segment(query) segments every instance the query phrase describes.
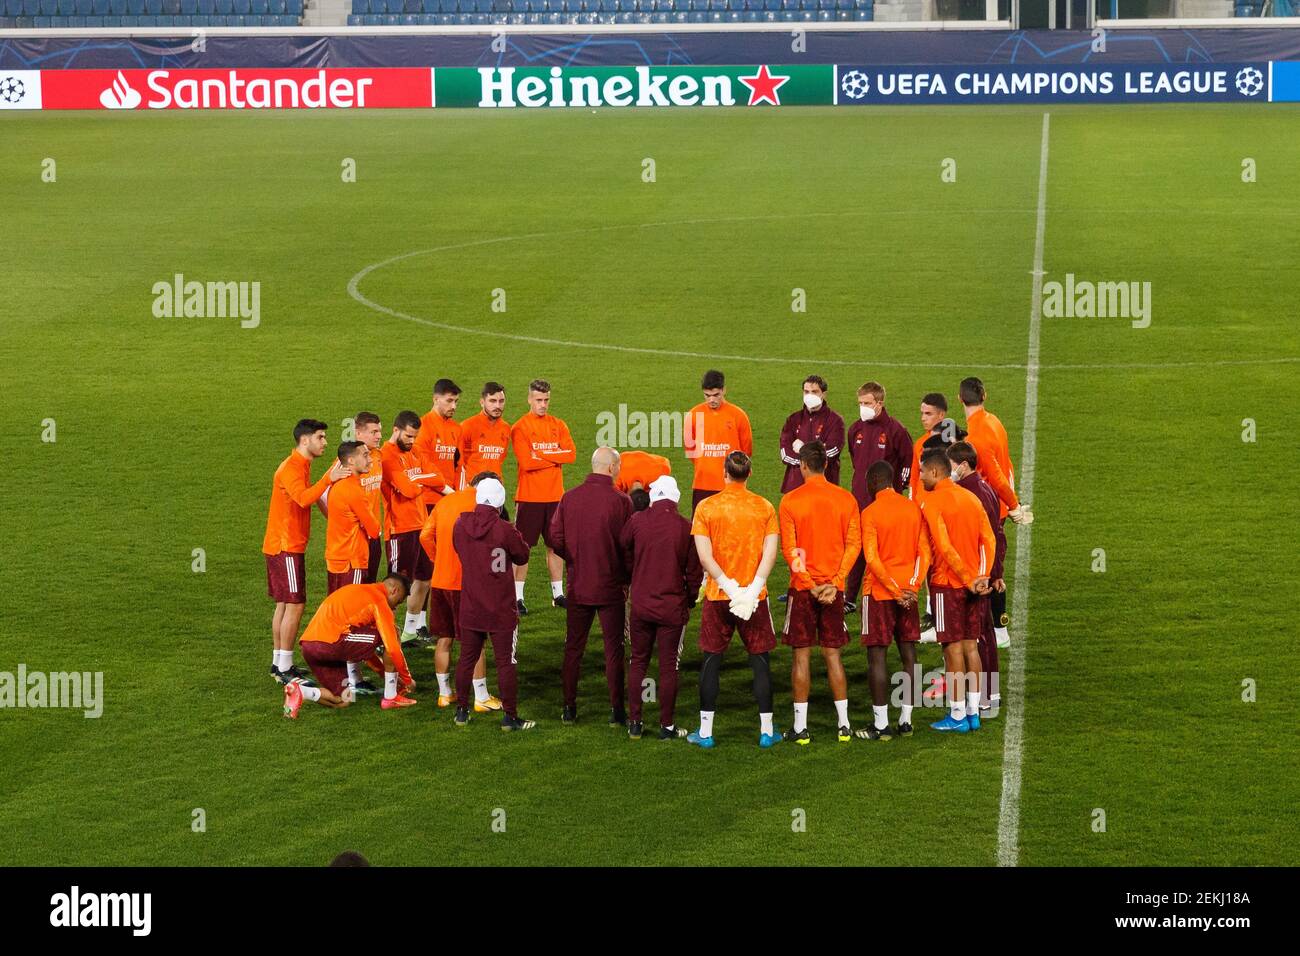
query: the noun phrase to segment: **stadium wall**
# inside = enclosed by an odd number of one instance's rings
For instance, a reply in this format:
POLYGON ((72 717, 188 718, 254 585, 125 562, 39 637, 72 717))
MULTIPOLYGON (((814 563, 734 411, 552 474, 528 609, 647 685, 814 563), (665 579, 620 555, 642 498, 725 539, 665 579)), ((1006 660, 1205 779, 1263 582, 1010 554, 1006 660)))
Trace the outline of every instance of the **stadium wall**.
POLYGON ((206 34, 202 37, 49 35, 0 37, 0 109, 493 107, 738 105, 743 106, 1206 101, 1251 103, 1300 101, 1300 61, 1300 35, 1300 29, 1107 29, 1105 51, 1098 51, 1093 33, 1078 31, 804 29, 805 48, 795 52, 788 24, 779 29, 557 32, 496 28, 409 32, 283 30, 264 34, 206 34), (254 97, 240 95, 253 82, 254 97))

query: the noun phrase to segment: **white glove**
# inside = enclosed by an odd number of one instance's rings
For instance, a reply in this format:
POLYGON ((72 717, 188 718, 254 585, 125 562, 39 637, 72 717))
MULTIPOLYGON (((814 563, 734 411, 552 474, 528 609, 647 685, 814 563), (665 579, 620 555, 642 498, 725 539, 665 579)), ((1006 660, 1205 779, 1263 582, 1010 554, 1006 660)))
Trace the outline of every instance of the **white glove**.
POLYGON ((746 589, 741 589, 737 597, 729 604, 729 610, 733 615, 742 620, 749 620, 757 608, 757 599, 751 597, 746 589))
POLYGON ((797 455, 800 451, 804 444, 800 439, 795 439, 792 443, 791 447, 793 452, 797 455))
POLYGON ((737 581, 724 575, 723 577, 716 579, 719 587, 730 601, 736 602, 740 593, 740 588, 737 581))
POLYGON ((1034 521, 1034 516, 1032 512, 1027 506, 1022 505, 1009 511, 1008 515, 1015 524, 1030 524, 1034 521))

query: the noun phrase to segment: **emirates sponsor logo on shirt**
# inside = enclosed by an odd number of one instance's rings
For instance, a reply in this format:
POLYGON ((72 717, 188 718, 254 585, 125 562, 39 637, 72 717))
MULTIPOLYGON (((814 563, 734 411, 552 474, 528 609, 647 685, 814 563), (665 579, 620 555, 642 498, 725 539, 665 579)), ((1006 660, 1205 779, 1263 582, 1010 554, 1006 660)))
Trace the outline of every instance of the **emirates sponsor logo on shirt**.
POLYGON ((724 458, 729 454, 733 446, 729 443, 704 443, 702 442, 697 445, 698 455, 702 457, 720 458, 724 458))
POLYGON ((484 444, 480 443, 476 449, 477 453, 482 456, 488 458, 504 457, 505 450, 504 446, 484 444))
POLYGON ((441 442, 436 442, 434 447, 436 455, 440 458, 447 460, 452 460, 455 456, 458 450, 458 446, 453 444, 445 444, 441 442))

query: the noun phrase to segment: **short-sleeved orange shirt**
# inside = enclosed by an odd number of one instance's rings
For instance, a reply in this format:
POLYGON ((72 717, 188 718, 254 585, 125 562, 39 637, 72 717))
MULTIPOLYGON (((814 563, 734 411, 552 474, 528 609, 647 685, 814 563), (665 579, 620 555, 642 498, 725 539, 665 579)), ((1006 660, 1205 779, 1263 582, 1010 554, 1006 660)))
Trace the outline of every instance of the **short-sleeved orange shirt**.
MULTIPOLYGON (((765 540, 768 535, 779 535, 780 529, 776 510, 771 503, 759 495, 750 491, 741 483, 726 484, 721 492, 702 501, 694 513, 691 535, 708 537, 712 545, 713 557, 725 575, 736 580, 743 587, 753 580, 761 561, 765 540)), ((706 577, 706 600, 725 600, 726 596, 712 577, 706 577)), ((766 586, 759 596, 760 601, 767 596, 766 586)))

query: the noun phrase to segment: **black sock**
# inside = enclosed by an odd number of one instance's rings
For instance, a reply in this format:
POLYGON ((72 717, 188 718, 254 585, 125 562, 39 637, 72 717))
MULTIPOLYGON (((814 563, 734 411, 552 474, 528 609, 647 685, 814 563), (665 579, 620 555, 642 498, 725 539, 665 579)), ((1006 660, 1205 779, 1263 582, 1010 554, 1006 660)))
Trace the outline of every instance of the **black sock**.
POLYGON ((753 692, 760 714, 771 713, 773 709, 770 672, 769 653, 749 655, 750 666, 753 672, 753 692))
POLYGON ((720 683, 720 670, 721 654, 705 653, 702 659, 700 671, 700 710, 706 712, 715 712, 719 693, 720 683))

